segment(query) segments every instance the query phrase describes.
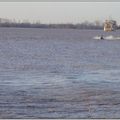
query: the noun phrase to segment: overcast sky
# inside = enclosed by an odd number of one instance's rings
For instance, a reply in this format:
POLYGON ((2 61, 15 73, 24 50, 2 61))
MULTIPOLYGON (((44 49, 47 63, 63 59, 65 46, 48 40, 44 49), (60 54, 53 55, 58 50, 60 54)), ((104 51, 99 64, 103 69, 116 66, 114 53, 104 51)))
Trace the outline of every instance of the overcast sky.
POLYGON ((118 23, 120 23, 120 13, 119 15, 120 7, 120 2, 0 2, 0 17, 3 18, 15 19, 19 20, 23 20, 27 19, 30 21, 36 21, 40 20, 43 23, 67 23, 65 22, 73 23, 77 23, 82 22, 86 20, 91 21, 100 20, 104 21, 106 19, 110 17, 116 20, 117 20, 118 23))

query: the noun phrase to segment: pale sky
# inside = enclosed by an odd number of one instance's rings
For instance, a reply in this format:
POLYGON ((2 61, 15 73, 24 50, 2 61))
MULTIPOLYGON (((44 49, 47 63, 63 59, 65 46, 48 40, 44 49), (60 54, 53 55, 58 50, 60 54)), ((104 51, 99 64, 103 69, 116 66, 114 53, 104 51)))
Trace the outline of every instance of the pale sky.
POLYGON ((113 19, 117 20, 118 23, 120 23, 120 2, 0 2, 0 18, 6 18, 20 20, 24 20, 26 19, 30 21, 39 21, 39 20, 43 23, 78 23, 82 22, 86 20, 91 21, 99 20, 104 21, 104 20, 109 18, 110 17, 113 19))

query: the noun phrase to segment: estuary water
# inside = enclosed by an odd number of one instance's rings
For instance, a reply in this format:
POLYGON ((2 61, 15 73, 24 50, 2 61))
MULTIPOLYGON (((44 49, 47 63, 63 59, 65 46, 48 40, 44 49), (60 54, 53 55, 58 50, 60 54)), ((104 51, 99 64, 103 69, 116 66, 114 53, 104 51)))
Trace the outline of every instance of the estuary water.
POLYGON ((108 36, 110 35, 119 37, 120 31, 106 33, 101 30, 86 30, 64 29, 52 29, 14 28, 0 28, 0 118, 69 118, 120 118, 120 40, 102 40, 94 39, 94 37, 99 35, 108 36))

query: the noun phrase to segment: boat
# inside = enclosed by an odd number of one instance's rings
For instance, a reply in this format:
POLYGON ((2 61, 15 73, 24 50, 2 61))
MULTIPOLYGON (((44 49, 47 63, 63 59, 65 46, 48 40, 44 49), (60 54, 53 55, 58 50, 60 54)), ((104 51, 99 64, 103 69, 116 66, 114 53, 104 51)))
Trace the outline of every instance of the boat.
POLYGON ((102 34, 100 37, 101 40, 104 40, 104 38, 102 34))
MULTIPOLYGON (((117 22, 114 20, 105 20, 104 25, 104 30, 105 32, 116 31, 117 29, 117 22)), ((120 37, 119 36, 107 35, 109 36, 103 35, 105 36, 101 35, 98 35, 100 36, 95 36, 94 39, 103 40, 115 40, 113 39, 118 40, 120 40, 120 37)))
POLYGON ((104 23, 104 31, 106 32, 115 31, 117 28, 117 24, 115 20, 106 20, 104 23))

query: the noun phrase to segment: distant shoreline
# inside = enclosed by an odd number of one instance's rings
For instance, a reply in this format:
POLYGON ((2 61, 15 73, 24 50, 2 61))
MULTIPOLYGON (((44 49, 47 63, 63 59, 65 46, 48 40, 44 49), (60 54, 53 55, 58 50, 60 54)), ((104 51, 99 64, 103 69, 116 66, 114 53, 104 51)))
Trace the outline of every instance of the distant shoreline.
MULTIPOLYGON (((74 29, 89 30, 102 30, 104 26, 104 23, 98 21, 92 22, 85 21, 85 22, 73 24, 74 23, 57 23, 59 24, 52 23, 48 24, 46 23, 34 22, 36 23, 24 22, 25 21, 21 22, 11 21, 7 19, 3 20, 5 19, 0 19, 0 28, 12 28, 10 27, 15 28, 34 28, 49 29, 74 29)), ((117 29, 120 29, 120 26, 117 26, 117 29)))
POLYGON ((14 28, 23 29, 21 28, 25 29, 23 28, 27 29, 31 28, 30 29, 34 28, 33 29, 35 28, 36 29, 62 29, 60 30, 65 29, 78 30, 104 30, 102 29, 92 29, 88 28, 90 29, 84 28, 85 29, 77 28, 51 28, 53 27, 48 28, 36 27, 16 27, 10 26, 12 27, 0 27, 0 29, 9 28, 14 28))
POLYGON ((104 28, 101 26, 91 25, 87 25, 83 24, 85 25, 81 24, 35 24, 21 23, 0 23, 0 28, 12 28, 10 27, 15 28, 37 28, 48 29, 52 29, 50 28, 55 29, 91 29, 100 30, 104 28))
POLYGON ((76 27, 63 27, 59 26, 59 25, 55 27, 53 26, 48 27, 50 26, 48 25, 44 27, 36 26, 14 26, 12 25, 8 26, 4 25, 6 26, 2 25, 4 26, 0 26, 0 28, 34 28, 47 29, 72 29, 85 30, 102 30, 103 28, 102 27, 98 28, 93 27, 95 28, 91 27, 93 28, 89 27, 83 27, 85 28, 74 26, 76 27))

